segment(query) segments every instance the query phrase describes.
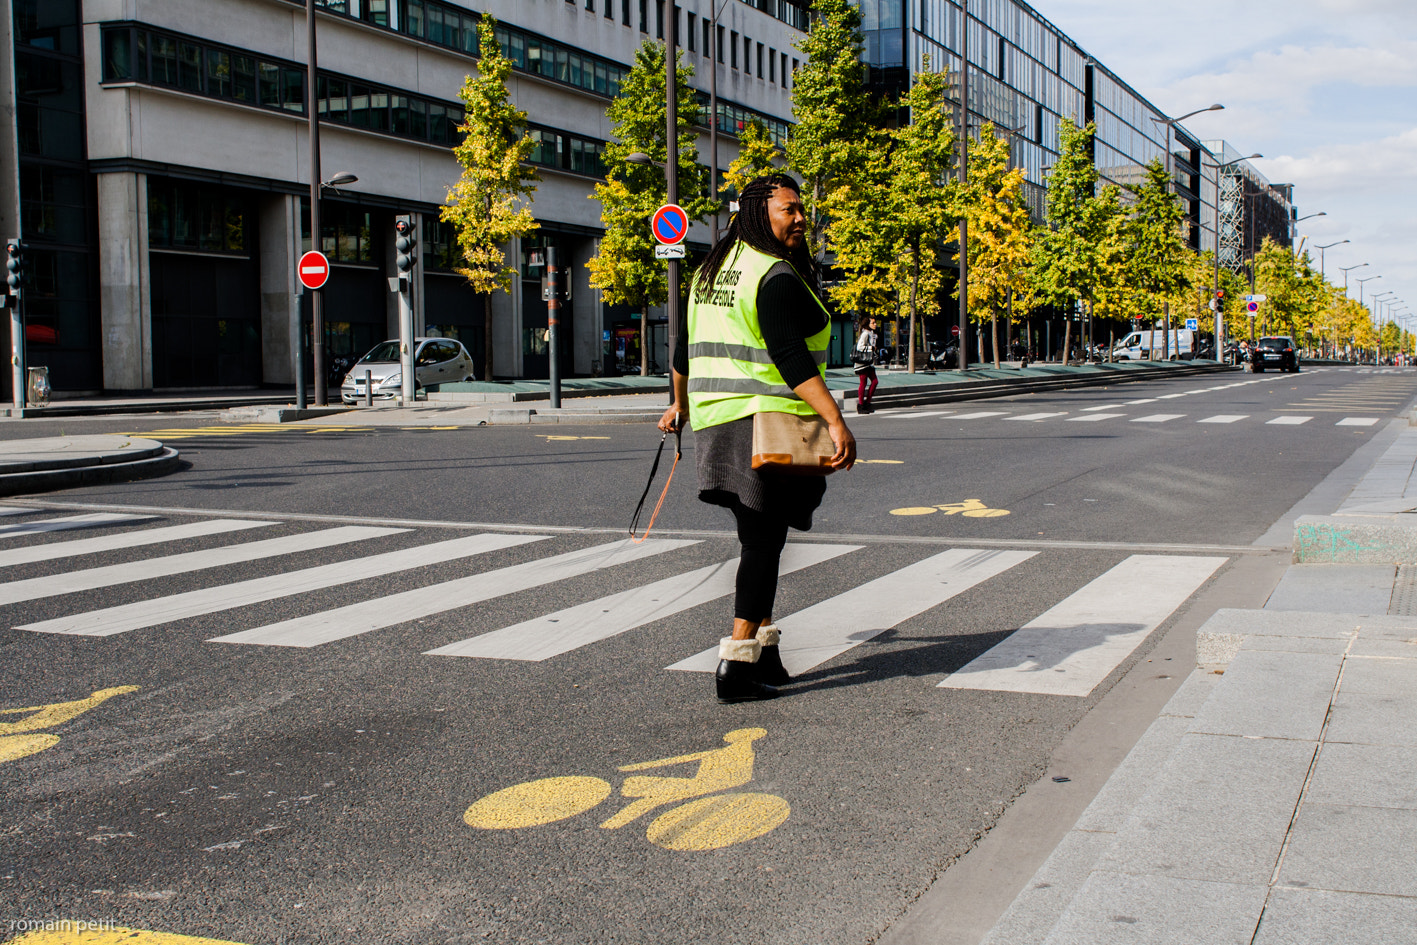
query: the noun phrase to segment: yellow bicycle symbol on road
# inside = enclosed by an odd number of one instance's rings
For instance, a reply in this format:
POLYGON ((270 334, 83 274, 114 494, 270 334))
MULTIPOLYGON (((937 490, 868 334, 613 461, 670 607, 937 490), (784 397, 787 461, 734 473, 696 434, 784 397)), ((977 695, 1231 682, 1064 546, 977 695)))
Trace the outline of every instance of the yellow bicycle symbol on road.
POLYGON ((898 508, 891 510, 890 514, 900 516, 909 516, 926 515, 941 512, 946 515, 959 515, 969 518, 989 518, 1006 516, 1011 513, 1007 510, 986 507, 979 499, 967 499, 960 502, 931 506, 898 508))
POLYGON ((0 715, 32 713, 29 717, 16 722, 0 722, 0 763, 13 761, 52 747, 60 741, 59 736, 39 731, 60 725, 93 708, 112 697, 136 691, 138 686, 122 686, 97 691, 85 699, 68 702, 22 708, 0 709, 0 715))
MULTIPOLYGON (((754 760, 753 742, 767 735, 763 728, 733 730, 724 736, 726 747, 618 767, 619 772, 634 772, 698 762, 698 771, 691 777, 632 776, 625 779, 619 792, 631 802, 600 825, 601 829, 616 830, 663 806, 690 801, 660 814, 647 827, 647 839, 663 848, 680 851, 703 851, 721 848, 762 836, 784 822, 791 812, 788 802, 776 795, 730 791, 752 780, 754 760)), ((597 777, 567 776, 530 781, 489 794, 469 806, 463 819, 470 827, 492 830, 516 829, 555 823, 593 809, 613 793, 611 783, 597 777)))

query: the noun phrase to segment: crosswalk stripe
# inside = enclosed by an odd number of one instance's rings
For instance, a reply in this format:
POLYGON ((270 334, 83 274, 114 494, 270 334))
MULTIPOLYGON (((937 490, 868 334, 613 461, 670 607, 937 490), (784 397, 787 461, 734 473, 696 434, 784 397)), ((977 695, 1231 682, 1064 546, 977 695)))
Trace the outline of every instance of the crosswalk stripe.
POLYGON ((1339 421, 1334 425, 1339 426, 1372 426, 1379 422, 1379 418, 1358 418, 1350 417, 1339 421))
POLYGON ((1103 405, 1081 408, 1085 412, 1105 411, 1114 410, 1123 405, 1121 404, 1110 404, 1106 405, 1103 405))
POLYGON ((0 567, 5 567, 114 550, 132 548, 273 525, 274 522, 247 520, 218 519, 168 527, 139 530, 92 538, 26 547, 0 552, 0 567))
MULTIPOLYGON (((1038 554, 1032 551, 995 551, 971 549, 951 549, 876 579, 775 621, 782 632, 780 652, 784 664, 792 675, 801 674, 988 579, 1006 571, 1038 554)), ((713 672, 718 662, 716 646, 666 668, 671 670, 713 672)))
POLYGON ((635 544, 626 539, 391 595, 216 638, 207 641, 299 647, 312 647, 543 585, 696 544, 695 540, 661 539, 635 544))
POLYGON ((1313 418, 1309 416, 1282 416, 1266 422, 1266 425, 1299 425, 1309 421, 1313 418))
POLYGON ((1064 416, 1067 412, 1044 412, 1040 413, 1028 414, 1018 416, 1008 417, 1006 419, 1012 421, 1039 421, 1055 417, 1064 416))
POLYGON ((9 517, 27 514, 34 514, 35 510, 29 508, 5 506, 0 506, 0 517, 9 517))
POLYGON ((1186 415, 1172 414, 1157 414, 1133 419, 1131 422, 1136 423, 1163 423, 1182 418, 1186 415))
POLYGON ((1148 398, 1144 399, 1140 399, 1127 402, 1124 402, 1123 406, 1137 405, 1156 402, 1159 398, 1148 398))
POLYGON ((80 515, 67 516, 5 526, 0 526, 0 538, 5 538, 59 531, 88 528, 150 520, 157 516, 119 513, 89 513, 80 515))
POLYGON ((1207 423, 1228 424, 1236 422, 1247 418, 1250 415, 1217 415, 1199 420, 1198 423, 1207 423))
POLYGON ((946 415, 949 411, 928 411, 924 412, 907 412, 893 415, 897 419, 915 419, 940 416, 946 415))
POLYGON ((24 631, 102 637, 335 586, 542 540, 547 536, 500 534, 480 534, 461 538, 219 586, 18 626, 24 631))
MULTIPOLYGON (((431 650, 426 654, 531 661, 541 661, 718 599, 733 592, 739 559, 733 559, 616 594, 431 650)), ((856 550, 863 546, 793 543, 785 546, 778 574, 791 573, 856 550)))
POLYGON ((0 605, 89 590, 316 549, 404 532, 408 529, 363 526, 343 526, 312 532, 191 552, 0 584, 0 605))
POLYGON ((1125 416, 1124 414, 1110 413, 1096 413, 1086 416, 1072 417, 1066 422, 1093 422, 1125 416))
POLYGON ((1085 697, 1161 623, 1193 594, 1228 558, 1218 557, 1132 555, 939 683, 940 688, 976 689, 1085 697))
POLYGON ((1006 415, 1005 412, 997 411, 980 411, 976 412, 958 414, 951 418, 957 420, 980 419, 989 417, 1002 416, 1006 415))

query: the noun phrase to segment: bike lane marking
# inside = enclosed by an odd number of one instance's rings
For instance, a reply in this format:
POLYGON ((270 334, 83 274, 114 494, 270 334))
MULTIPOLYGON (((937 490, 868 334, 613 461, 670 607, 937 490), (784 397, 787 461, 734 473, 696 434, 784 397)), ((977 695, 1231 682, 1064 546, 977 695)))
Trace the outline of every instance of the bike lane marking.
POLYGON ((627 539, 482 573, 447 582, 377 598, 212 639, 206 642, 312 647, 467 606, 696 544, 698 540, 652 539, 637 545, 627 539))
POLYGON ((28 931, 18 938, 10 940, 6 945, 242 945, 231 941, 144 930, 117 926, 108 921, 97 920, 93 921, 61 919, 46 919, 33 922, 42 927, 28 931))
POLYGON ((1132 555, 940 682, 938 688, 1019 692, 1086 697, 1158 626, 1199 589, 1229 558, 1223 557, 1132 555))
POLYGON ((61 740, 59 736, 42 731, 63 724, 114 697, 136 691, 140 687, 129 685, 95 691, 86 698, 74 701, 0 710, 0 716, 30 713, 26 718, 13 722, 0 722, 0 763, 14 761, 54 746, 61 740))
MULTIPOLYGON (((707 603, 734 592, 739 559, 734 559, 668 578, 431 650, 424 654, 529 661, 541 661, 707 603)), ((783 549, 779 574, 789 574, 860 549, 864 546, 790 543, 783 549)))
MULTIPOLYGON (((888 574, 775 621, 782 633, 780 654, 789 673, 799 675, 960 594, 978 584, 1003 573, 1038 554, 1034 551, 999 551, 962 548, 949 550, 888 574)), ((669 671, 714 672, 719 662, 717 645, 670 666, 669 671)))

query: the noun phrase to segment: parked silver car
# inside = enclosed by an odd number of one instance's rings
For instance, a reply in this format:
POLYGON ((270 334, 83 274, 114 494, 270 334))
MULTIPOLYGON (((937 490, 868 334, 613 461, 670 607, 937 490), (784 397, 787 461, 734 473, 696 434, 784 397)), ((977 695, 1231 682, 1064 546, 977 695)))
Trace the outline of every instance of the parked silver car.
MULTIPOLYGON (((345 377, 341 386, 341 398, 346 405, 364 401, 366 372, 369 373, 374 399, 393 399, 400 395, 402 383, 402 368, 399 355, 400 343, 395 339, 380 343, 359 360, 345 377)), ((416 338, 415 343, 415 390, 430 384, 475 380, 472 358, 460 342, 446 338, 416 338)))

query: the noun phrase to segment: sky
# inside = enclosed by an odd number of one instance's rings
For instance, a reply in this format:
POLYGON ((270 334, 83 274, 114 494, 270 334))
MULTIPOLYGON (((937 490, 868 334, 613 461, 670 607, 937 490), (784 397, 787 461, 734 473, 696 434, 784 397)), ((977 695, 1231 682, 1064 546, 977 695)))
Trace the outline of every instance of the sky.
POLYGON ((1342 267, 1368 265, 1348 272, 1351 297, 1360 296, 1356 279, 1377 276, 1362 286, 1365 298, 1391 291, 1381 310, 1397 309, 1417 331, 1417 0, 1040 0, 1029 0, 1037 11, 1168 115, 1180 115, 1219 101, 1226 110, 1201 114, 1182 124, 1203 140, 1224 138, 1242 155, 1263 154, 1252 163, 1272 182, 1294 182, 1298 216, 1326 213, 1298 224, 1316 266, 1320 255, 1313 247, 1349 240, 1322 253, 1327 276, 1342 287, 1342 267))

